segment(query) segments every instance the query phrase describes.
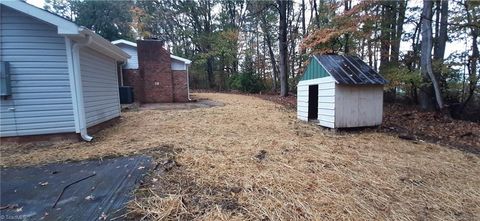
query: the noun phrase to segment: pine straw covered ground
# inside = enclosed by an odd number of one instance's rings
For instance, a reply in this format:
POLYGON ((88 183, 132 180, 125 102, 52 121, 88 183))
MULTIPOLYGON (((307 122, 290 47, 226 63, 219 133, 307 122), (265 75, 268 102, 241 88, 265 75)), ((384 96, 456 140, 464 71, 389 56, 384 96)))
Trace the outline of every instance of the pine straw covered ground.
POLYGON ((240 95, 224 94, 198 94, 196 96, 224 102, 226 106, 203 109, 164 111, 152 110, 124 113, 120 124, 97 135, 94 143, 57 144, 53 146, 36 147, 22 146, 2 146, 1 164, 6 166, 35 164, 71 159, 76 160, 113 155, 124 155, 136 153, 151 153, 158 157, 159 167, 148 179, 147 184, 136 193, 136 200, 130 204, 131 218, 154 220, 162 219, 249 220, 318 220, 336 219, 363 220, 480 220, 480 156, 432 144, 415 143, 385 134, 372 132, 346 132, 334 133, 309 124, 297 122, 295 112, 285 109, 280 105, 257 98, 240 95), (156 151, 168 153, 160 158, 156 151))

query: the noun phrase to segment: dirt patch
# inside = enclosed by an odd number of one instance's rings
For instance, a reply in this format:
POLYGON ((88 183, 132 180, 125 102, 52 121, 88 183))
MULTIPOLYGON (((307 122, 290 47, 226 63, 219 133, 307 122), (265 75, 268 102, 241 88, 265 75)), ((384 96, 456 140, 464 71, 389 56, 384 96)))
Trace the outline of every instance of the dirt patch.
POLYGON ((18 151, 24 147, 1 145, 1 166, 35 164, 73 159, 97 158, 110 155, 127 155, 146 152, 155 153, 155 149, 168 147, 172 154, 157 161, 159 174, 153 174, 151 182, 144 186, 130 206, 132 216, 163 220, 174 219, 233 220, 420 220, 440 219, 445 220, 480 220, 480 177, 480 156, 434 144, 404 140, 392 135, 370 131, 358 133, 335 133, 310 124, 297 121, 295 112, 276 103, 266 101, 252 96, 205 93, 198 97, 221 102, 226 105, 213 108, 199 108, 188 110, 149 110, 125 112, 119 124, 98 134, 92 143, 66 143, 39 149, 31 148, 27 151, 18 151))

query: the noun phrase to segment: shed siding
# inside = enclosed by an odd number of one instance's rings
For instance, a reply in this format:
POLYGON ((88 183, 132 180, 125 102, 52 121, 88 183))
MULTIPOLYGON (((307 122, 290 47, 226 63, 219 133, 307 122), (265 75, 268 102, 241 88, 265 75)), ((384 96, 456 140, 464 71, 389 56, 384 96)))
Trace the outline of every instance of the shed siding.
POLYGON ((130 57, 127 62, 124 66, 123 68, 126 69, 138 69, 138 58, 137 51, 136 47, 135 47, 121 43, 121 44, 116 45, 119 47, 126 53, 129 55, 130 55, 130 57))
POLYGON ((75 132, 75 127, 69 80, 65 41, 64 37, 58 35, 56 27, 38 20, 32 17, 4 6, 0 6, 0 60, 9 62, 10 68, 12 91, 12 96, 6 100, 0 100, 0 137, 70 132, 75 132), (8 110, 13 107, 15 111, 8 110))
POLYGON ((318 85, 318 117, 319 125, 327 127, 334 128, 335 106, 335 81, 332 77, 328 76, 326 77, 309 80, 300 81, 297 87, 297 118, 303 120, 308 120, 308 91, 310 85, 318 85))
POLYGON ((309 90, 308 85, 300 85, 300 83, 297 87, 297 118, 304 121, 308 121, 308 88, 309 90))
POLYGON ((382 121, 383 105, 383 86, 376 85, 362 86, 336 85, 336 93, 337 95, 335 101, 336 106, 335 115, 335 127, 347 128, 348 127, 359 127, 380 125, 382 121))
POLYGON ((88 48, 82 48, 80 51, 80 64, 82 83, 84 101, 85 115, 88 128, 89 127, 111 119, 120 116, 120 106, 118 82, 116 68, 116 64, 115 60, 88 48))

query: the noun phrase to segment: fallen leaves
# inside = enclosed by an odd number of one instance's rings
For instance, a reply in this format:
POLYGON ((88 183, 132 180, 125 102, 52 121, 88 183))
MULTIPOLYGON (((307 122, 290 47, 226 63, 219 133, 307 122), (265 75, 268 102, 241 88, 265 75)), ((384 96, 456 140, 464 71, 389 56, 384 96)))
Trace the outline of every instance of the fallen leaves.
POLYGON ((480 124, 478 123, 460 120, 456 120, 437 112, 424 112, 413 106, 398 104, 385 104, 384 109, 384 121, 382 125, 382 130, 388 132, 400 133, 400 138, 414 140, 422 139, 429 142, 438 143, 451 146, 470 152, 480 154, 480 124))

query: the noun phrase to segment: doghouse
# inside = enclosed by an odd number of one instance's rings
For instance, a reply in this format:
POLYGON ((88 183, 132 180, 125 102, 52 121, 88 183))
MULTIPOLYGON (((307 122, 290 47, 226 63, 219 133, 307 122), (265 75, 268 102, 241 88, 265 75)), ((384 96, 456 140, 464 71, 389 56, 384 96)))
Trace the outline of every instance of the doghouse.
POLYGON ((319 125, 330 128, 340 128, 363 127, 380 125, 382 121, 383 109, 383 85, 388 82, 374 70, 359 58, 354 56, 336 55, 316 55, 310 58, 309 64, 297 86, 297 118, 306 121, 317 121, 319 125))

